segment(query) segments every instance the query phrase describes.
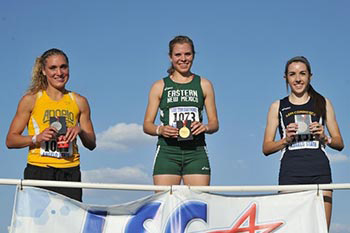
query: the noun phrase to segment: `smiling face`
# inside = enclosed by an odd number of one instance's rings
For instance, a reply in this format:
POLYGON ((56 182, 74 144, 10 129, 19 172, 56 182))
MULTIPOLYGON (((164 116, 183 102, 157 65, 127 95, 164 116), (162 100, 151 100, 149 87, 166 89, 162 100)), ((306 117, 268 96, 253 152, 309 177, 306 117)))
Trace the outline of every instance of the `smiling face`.
POLYGON ((52 55, 47 58, 46 58, 44 67, 43 68, 42 72, 47 79, 48 86, 54 87, 56 89, 63 90, 69 78, 69 68, 68 63, 66 59, 63 55, 59 54, 55 55, 52 55))
POLYGON ((288 65, 288 67, 287 72, 285 77, 287 82, 291 89, 292 93, 293 93, 299 96, 304 95, 307 91, 308 90, 311 78, 312 77, 306 65, 302 62, 296 61, 298 62, 293 62, 288 65))
POLYGON ((175 71, 183 75, 187 75, 191 72, 190 71, 194 57, 194 54, 191 45, 187 43, 176 43, 174 46, 170 55, 170 59, 173 67, 175 71))

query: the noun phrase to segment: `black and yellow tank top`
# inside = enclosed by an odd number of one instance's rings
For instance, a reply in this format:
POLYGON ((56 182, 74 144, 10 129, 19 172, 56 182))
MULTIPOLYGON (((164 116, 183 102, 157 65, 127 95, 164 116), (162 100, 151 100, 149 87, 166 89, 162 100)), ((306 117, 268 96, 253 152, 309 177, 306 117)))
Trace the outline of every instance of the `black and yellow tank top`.
MULTIPOLYGON (((50 126, 50 117, 65 117, 67 129, 69 127, 77 126, 78 118, 80 112, 73 93, 69 92, 66 94, 58 101, 53 100, 47 95, 46 91, 39 91, 37 95, 34 107, 31 114, 30 119, 27 126, 29 135, 37 135, 50 126)), ((58 148, 56 139, 40 143, 38 143, 34 148, 30 148, 28 155, 28 163, 35 166, 48 167, 65 168, 77 166, 80 164, 80 157, 76 143, 76 140, 69 144, 68 150, 64 152, 60 152, 58 148)))

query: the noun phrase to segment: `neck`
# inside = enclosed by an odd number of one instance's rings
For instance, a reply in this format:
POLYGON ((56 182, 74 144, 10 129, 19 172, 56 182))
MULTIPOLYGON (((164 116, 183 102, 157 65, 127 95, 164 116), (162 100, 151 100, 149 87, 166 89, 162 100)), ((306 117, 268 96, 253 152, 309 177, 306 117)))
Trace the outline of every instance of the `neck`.
POLYGON ((64 89, 62 90, 56 89, 52 87, 48 86, 46 90, 45 90, 48 96, 53 100, 60 100, 64 95, 67 91, 64 89))
POLYGON ((190 71, 185 74, 180 73, 175 71, 174 73, 170 75, 171 79, 176 82, 181 83, 185 83, 189 82, 193 79, 194 75, 190 71))
POLYGON ((289 101, 294 104, 303 104, 309 101, 310 97, 310 96, 306 91, 304 94, 300 94, 300 95, 293 93, 292 92, 289 96, 289 101))

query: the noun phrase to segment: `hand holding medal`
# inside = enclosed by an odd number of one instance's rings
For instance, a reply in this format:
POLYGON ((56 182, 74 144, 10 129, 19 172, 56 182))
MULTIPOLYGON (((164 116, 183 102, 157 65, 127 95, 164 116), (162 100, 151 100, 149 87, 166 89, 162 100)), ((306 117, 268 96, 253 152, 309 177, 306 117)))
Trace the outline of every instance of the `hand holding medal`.
POLYGON ((177 127, 179 130, 179 132, 178 141, 182 141, 193 140, 193 137, 191 129, 191 123, 193 123, 189 120, 184 120, 186 121, 177 121, 177 127))

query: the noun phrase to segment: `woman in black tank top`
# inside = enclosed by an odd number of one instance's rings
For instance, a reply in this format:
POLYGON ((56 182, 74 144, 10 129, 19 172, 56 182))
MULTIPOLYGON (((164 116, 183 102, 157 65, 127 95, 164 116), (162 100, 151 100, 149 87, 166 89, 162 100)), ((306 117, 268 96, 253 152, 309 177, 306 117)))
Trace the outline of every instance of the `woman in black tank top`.
MULTIPOLYGON (((279 178, 279 184, 314 184, 331 183, 331 173, 328 159, 325 152, 325 147, 327 146, 340 151, 344 148, 343 142, 331 102, 314 90, 310 83, 312 76, 311 67, 308 61, 305 57, 299 56, 291 59, 286 63, 284 79, 285 77, 287 88, 291 88, 291 93, 286 97, 273 103, 269 110, 263 144, 263 153, 267 156, 281 150, 282 155, 279 178), (278 128, 282 139, 275 141, 275 135, 278 128), (326 134, 324 125, 328 128, 329 136, 326 134)), ((332 205, 332 190, 326 190, 323 192, 328 229, 330 224, 332 205)))

